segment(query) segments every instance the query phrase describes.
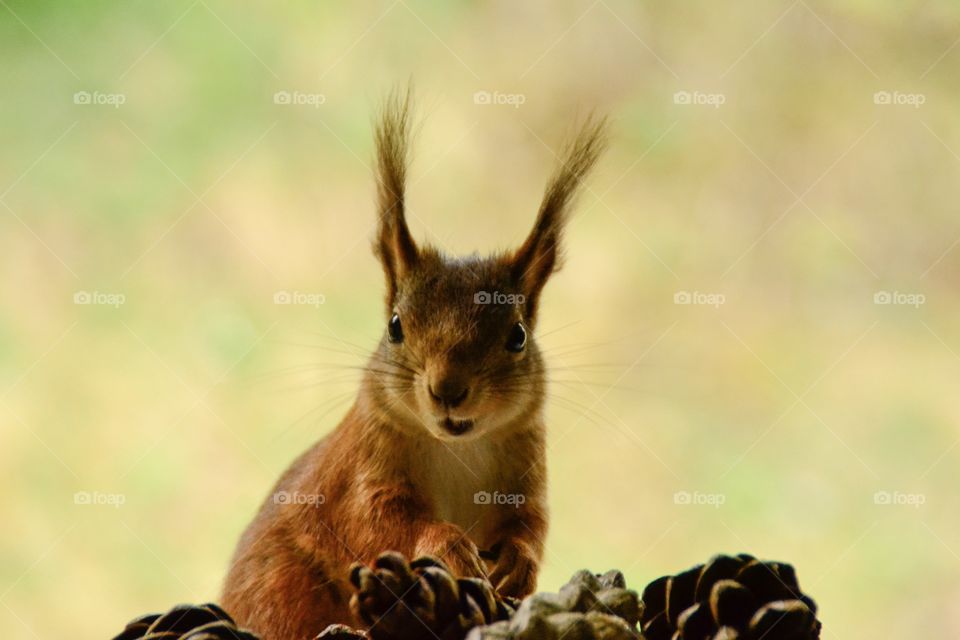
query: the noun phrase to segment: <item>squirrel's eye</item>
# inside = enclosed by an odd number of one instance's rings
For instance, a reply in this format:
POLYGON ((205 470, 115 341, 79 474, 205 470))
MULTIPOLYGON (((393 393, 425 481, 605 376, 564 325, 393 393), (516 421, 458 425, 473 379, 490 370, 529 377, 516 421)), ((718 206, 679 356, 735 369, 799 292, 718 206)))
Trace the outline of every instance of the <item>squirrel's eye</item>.
POLYGON ((506 350, 516 353, 521 352, 525 348, 527 336, 526 332, 522 324, 518 322, 513 327, 511 330, 506 343, 506 350))
POLYGON ((390 319, 388 326, 388 333, 390 342, 397 343, 401 343, 404 338, 401 322, 398 314, 394 313, 390 319))

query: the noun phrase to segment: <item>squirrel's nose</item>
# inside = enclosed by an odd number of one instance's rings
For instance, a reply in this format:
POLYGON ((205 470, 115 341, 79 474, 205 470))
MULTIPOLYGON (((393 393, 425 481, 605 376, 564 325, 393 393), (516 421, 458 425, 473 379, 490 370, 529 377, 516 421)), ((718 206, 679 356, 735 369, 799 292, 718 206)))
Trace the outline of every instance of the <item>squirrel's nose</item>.
POLYGON ((470 389, 458 381, 452 380, 443 380, 437 383, 432 383, 428 385, 428 390, 432 398, 435 402, 448 408, 454 408, 460 405, 467 397, 470 389))

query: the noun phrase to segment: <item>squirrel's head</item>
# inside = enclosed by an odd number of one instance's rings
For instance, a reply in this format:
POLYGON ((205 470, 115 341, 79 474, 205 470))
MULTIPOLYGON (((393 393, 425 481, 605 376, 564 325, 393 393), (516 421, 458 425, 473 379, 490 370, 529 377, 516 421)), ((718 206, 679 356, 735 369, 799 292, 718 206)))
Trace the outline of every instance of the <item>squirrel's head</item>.
POLYGON ((603 148, 605 121, 589 119, 565 147, 559 164, 548 184, 531 232, 518 249, 486 257, 447 257, 433 247, 417 245, 407 227, 404 194, 408 162, 411 112, 409 96, 394 95, 387 103, 376 130, 379 222, 374 248, 386 276, 386 303, 383 338, 368 367, 367 383, 373 389, 372 399, 379 414, 402 428, 424 430, 441 440, 469 439, 525 421, 539 411, 545 391, 544 364, 535 340, 538 304, 544 284, 560 264, 560 241, 574 195, 603 148))

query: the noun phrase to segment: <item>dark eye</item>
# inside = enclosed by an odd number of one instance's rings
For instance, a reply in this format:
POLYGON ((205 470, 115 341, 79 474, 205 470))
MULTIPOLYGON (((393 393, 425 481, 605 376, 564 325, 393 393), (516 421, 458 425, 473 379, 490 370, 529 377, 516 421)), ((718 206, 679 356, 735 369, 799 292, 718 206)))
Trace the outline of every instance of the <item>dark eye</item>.
POLYGON ((404 336, 400 319, 398 314, 394 313, 390 319, 388 325, 388 333, 390 342, 395 343, 399 343, 403 342, 404 336))
POLYGON ((512 327, 505 346, 508 351, 516 353, 522 352, 525 347, 527 336, 526 332, 522 324, 519 322, 512 327))

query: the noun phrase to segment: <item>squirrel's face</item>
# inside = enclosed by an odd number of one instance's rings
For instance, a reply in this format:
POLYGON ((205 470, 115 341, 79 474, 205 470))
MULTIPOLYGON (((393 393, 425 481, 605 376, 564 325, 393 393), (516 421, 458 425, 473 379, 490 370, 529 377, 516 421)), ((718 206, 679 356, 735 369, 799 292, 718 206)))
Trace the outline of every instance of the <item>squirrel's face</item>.
POLYGON ((511 425, 521 424, 541 407, 544 390, 544 366, 533 337, 533 318, 526 314, 526 298, 506 258, 447 259, 431 249, 420 250, 417 265, 400 280, 384 328, 384 335, 370 368, 370 381, 377 389, 379 410, 410 428, 423 429, 441 439, 471 439, 511 425))
POLYGON ((374 390, 371 398, 379 414, 404 427, 426 430, 440 439, 469 439, 512 425, 519 425, 541 407, 544 390, 544 367, 533 338, 540 293, 551 274, 558 268, 560 240, 570 204, 582 180, 596 160, 603 146, 604 120, 588 120, 578 134, 565 146, 559 165, 549 182, 532 230, 518 250, 488 258, 448 259, 430 247, 419 248, 406 225, 404 198, 410 124, 410 98, 396 95, 386 106, 376 132, 379 221, 374 247, 385 272, 387 288, 384 337, 370 364, 367 380, 374 390))

